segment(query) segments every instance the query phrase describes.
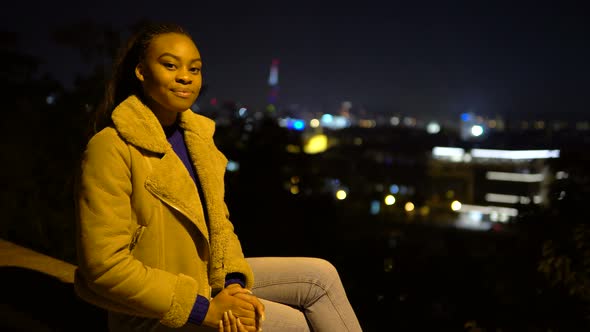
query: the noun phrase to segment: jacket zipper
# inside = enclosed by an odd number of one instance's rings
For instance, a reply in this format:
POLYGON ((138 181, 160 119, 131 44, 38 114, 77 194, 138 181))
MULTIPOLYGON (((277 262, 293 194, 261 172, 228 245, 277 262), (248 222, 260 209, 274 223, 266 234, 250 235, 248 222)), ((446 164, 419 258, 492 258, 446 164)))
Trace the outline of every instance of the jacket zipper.
MULTIPOLYGON (((190 220, 191 219, 188 215, 187 213, 186 213, 175 205, 170 202, 166 199, 158 194, 158 193, 153 191, 149 186, 145 188, 161 200, 174 209, 186 217, 190 220)), ((150 172, 153 170, 151 162, 149 159, 149 157, 145 157, 145 159, 148 165, 150 172)))
MULTIPOLYGON (((151 193, 157 197, 169 206, 177 211, 187 218, 187 219, 192 220, 188 214, 165 198, 160 195, 151 188, 148 186, 146 186, 146 189, 151 193)), ((150 162, 149 157, 145 157, 145 159, 151 172, 153 168, 152 167, 151 160, 150 162)))
POLYGON ((145 226, 141 225, 139 225, 135 231, 132 237, 131 241, 129 245, 129 250, 132 251, 135 247, 139 241, 143 232, 145 228, 145 226))
POLYGON ((157 197, 169 206, 176 210, 177 211, 190 220, 191 220, 187 213, 186 213, 178 207, 163 197, 159 195, 148 187, 148 190, 157 197))
MULTIPOLYGON (((186 213, 174 204, 173 204, 169 201, 160 195, 156 192, 153 191, 150 187, 146 186, 146 189, 161 200, 166 204, 190 220, 191 220, 187 213, 186 213)), ((150 171, 150 173, 153 169, 150 159, 149 161, 149 157, 145 157, 145 159, 148 165, 150 171)), ((209 290, 209 292, 208 297, 210 301, 211 299, 212 292, 212 288, 210 285, 209 290)), ((208 241, 206 241, 207 245, 207 250, 210 255, 210 249, 208 241)))

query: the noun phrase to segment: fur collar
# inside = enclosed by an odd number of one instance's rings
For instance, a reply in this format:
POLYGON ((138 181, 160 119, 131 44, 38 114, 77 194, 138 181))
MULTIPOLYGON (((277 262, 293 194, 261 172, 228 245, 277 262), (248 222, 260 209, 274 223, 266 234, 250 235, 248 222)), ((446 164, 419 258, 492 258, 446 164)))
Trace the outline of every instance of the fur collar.
MULTIPOLYGON (((171 147, 167 140, 163 129, 157 118, 149 108, 135 95, 131 95, 114 109, 112 116, 113 123, 120 134, 126 141, 140 148, 157 153, 166 153, 171 147)), ((180 113, 179 124, 184 131, 191 132, 195 134, 204 140, 208 140, 212 139, 215 129, 215 125, 213 121, 201 115, 196 114, 190 110, 180 113)))

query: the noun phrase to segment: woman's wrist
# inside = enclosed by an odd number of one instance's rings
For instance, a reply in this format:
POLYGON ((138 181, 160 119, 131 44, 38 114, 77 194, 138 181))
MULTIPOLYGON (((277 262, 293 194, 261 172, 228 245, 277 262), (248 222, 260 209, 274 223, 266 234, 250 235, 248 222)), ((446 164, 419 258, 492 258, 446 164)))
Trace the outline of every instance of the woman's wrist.
POLYGON ((189 315, 188 322, 198 325, 203 325, 203 323, 209 310, 210 304, 209 300, 203 296, 197 294, 197 298, 193 307, 189 315))

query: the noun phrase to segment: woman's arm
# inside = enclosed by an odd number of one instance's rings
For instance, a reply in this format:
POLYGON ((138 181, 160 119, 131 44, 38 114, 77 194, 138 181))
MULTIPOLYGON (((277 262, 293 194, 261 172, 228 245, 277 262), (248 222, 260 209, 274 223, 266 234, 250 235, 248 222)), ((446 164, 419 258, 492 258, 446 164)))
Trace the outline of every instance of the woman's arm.
POLYGON ((109 310, 140 313, 145 316, 160 318, 163 324, 173 327, 178 327, 184 325, 196 299, 197 293, 197 284, 195 279, 185 275, 172 273, 145 265, 131 255, 129 248, 137 223, 133 220, 130 199, 133 188, 131 183, 131 160, 129 148, 117 135, 114 129, 108 128, 97 135, 88 143, 82 164, 79 190, 77 194, 78 257, 79 263, 78 271, 80 286, 88 289, 91 293, 79 292, 82 298, 93 293, 107 301, 96 299, 87 299, 91 302, 109 303, 109 310))

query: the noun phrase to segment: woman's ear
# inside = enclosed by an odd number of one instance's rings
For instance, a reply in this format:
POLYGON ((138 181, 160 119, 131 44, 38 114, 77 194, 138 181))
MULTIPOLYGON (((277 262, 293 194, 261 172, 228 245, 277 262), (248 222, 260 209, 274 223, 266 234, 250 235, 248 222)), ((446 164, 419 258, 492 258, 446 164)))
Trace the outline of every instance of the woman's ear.
POLYGON ((144 69, 141 63, 139 63, 135 68, 135 74, 137 78, 138 78, 140 82, 144 82, 144 76, 143 69, 144 69))

